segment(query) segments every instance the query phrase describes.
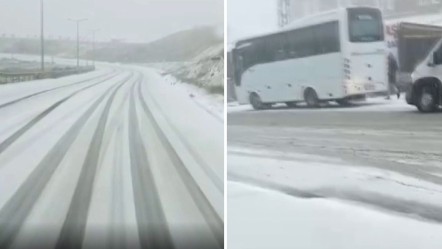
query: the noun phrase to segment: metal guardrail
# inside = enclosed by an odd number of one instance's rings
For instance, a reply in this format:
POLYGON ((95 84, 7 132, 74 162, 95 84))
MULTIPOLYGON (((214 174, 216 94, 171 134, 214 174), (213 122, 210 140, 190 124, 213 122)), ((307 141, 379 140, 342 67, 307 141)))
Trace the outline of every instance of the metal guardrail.
POLYGON ((19 82, 30 81, 35 80, 41 78, 41 73, 11 73, 7 72, 7 73, 0 72, 0 84, 12 83, 19 82))
POLYGON ((71 75, 90 72, 95 70, 95 66, 87 66, 85 67, 80 67, 77 71, 77 68, 54 69, 50 71, 44 72, 0 72, 0 84, 14 83, 19 82, 29 81, 41 79, 50 79, 63 77, 71 75))

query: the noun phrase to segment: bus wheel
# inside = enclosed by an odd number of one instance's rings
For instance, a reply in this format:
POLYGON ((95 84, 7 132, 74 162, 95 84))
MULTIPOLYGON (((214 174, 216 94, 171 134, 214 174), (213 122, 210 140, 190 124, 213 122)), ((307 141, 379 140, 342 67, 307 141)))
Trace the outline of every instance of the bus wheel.
POLYGON ((252 106, 255 110, 260 110, 265 109, 266 106, 262 101, 258 94, 254 93, 253 92, 250 96, 250 102, 252 106))
POLYGON ((437 100, 436 93, 435 95, 436 90, 434 87, 430 86, 424 86, 421 90, 419 97, 418 95, 417 107, 419 111, 426 113, 435 112, 437 108, 437 100))
POLYGON ((307 89, 304 95, 304 98, 306 103, 308 107, 315 107, 313 108, 319 107, 319 100, 316 92, 312 88, 308 88, 310 89, 307 89))

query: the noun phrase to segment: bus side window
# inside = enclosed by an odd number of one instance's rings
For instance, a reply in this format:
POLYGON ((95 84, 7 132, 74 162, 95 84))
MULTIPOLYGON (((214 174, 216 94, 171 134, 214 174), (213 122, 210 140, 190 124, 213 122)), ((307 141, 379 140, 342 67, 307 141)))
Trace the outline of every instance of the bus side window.
POLYGON ((323 24, 317 26, 316 33, 316 37, 318 41, 318 46, 319 46, 318 50, 320 54, 332 53, 333 52, 339 52, 340 50, 339 31, 339 26, 338 22, 332 22, 323 24))
POLYGON ((288 57, 291 59, 297 58, 299 53, 299 40, 296 31, 289 31, 287 35, 287 44, 288 57))
POLYGON ((339 26, 338 22, 335 22, 328 24, 329 27, 327 35, 328 35, 329 43, 328 52, 339 52, 340 50, 339 28, 339 26))
POLYGON ((274 44, 273 52, 274 54, 274 61, 279 61, 287 59, 287 57, 285 47, 285 43, 286 43, 285 39, 286 39, 284 34, 281 34, 274 36, 273 40, 274 44))
POLYGON ((442 64, 442 44, 440 44, 438 49, 433 53, 433 63, 436 65, 438 65, 442 64))
POLYGON ((240 86, 241 84, 241 77, 243 72, 244 64, 244 59, 242 55, 235 55, 235 57, 237 57, 235 61, 236 61, 234 68, 234 82, 236 86, 240 86))
POLYGON ((313 30, 311 27, 307 28, 301 29, 297 32, 299 32, 298 36, 299 40, 299 57, 306 57, 315 54, 316 47, 313 30))
POLYGON ((284 49, 280 49, 278 50, 277 51, 275 57, 275 61, 278 61, 286 59, 286 57, 287 57, 284 49))

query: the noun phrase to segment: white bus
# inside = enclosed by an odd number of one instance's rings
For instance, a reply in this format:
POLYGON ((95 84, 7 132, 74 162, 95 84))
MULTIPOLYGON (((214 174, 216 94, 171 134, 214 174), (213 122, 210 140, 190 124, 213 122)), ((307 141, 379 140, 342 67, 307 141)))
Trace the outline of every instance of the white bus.
POLYGON ((285 103, 289 106, 293 106, 300 102, 306 102, 309 107, 318 107, 321 101, 336 101, 341 104, 345 104, 352 98, 363 97, 369 93, 384 93, 388 91, 387 49, 382 15, 379 9, 366 7, 352 7, 339 9, 306 18, 292 24, 277 32, 238 41, 232 51, 232 62, 234 66, 234 80, 237 97, 240 104, 251 104, 256 109, 262 109, 267 108, 276 103, 285 103))

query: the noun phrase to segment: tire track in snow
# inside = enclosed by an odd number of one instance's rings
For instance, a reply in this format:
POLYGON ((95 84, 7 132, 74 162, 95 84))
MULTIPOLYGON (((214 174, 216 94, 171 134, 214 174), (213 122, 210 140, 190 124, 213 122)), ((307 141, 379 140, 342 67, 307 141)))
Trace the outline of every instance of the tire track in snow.
POLYGON ((121 138, 123 134, 123 128, 122 126, 116 129, 115 135, 114 158, 113 171, 112 180, 115 189, 112 194, 112 213, 111 218, 110 237, 110 241, 109 248, 113 249, 117 249, 124 248, 125 243, 126 239, 126 233, 125 229, 120 228, 124 223, 124 198, 123 159, 123 155, 122 153, 123 149, 121 143, 118 142, 118 138, 121 138))
MULTIPOLYGON (((135 103, 135 85, 133 85, 130 102, 129 119, 129 138, 131 169, 133 189, 135 204, 135 209, 138 225, 138 229, 141 248, 174 248, 170 233, 162 206, 158 191, 150 167, 146 152, 146 149, 141 137, 135 103)), ((139 80, 138 84, 142 83, 139 80)))
POLYGON ((187 189, 209 226, 218 243, 219 248, 224 248, 224 224, 223 222, 197 183, 188 170, 186 166, 177 153, 155 120, 142 95, 140 83, 139 85, 138 97, 145 114, 152 123, 155 130, 159 137, 162 144, 169 155, 169 157, 187 189))
POLYGON ((413 200, 409 200, 382 193, 377 193, 370 191, 358 189, 353 189, 351 190, 331 187, 304 189, 298 188, 251 177, 233 173, 228 173, 229 181, 252 185, 265 189, 269 189, 275 191, 297 198, 310 199, 334 199, 356 203, 360 205, 364 205, 390 212, 395 212, 409 217, 415 219, 422 219, 439 224, 442 224, 442 207, 434 204, 413 200))
POLYGON ((0 248, 9 248, 18 234, 24 222, 29 215, 36 202, 41 195, 52 176, 82 129, 91 116, 108 94, 116 86, 112 86, 87 109, 86 111, 56 143, 18 189, 14 195, 9 199, 0 211, 0 227, 2 227, 0 235, 0 248))
POLYGON ((115 70, 112 71, 112 72, 100 75, 95 77, 70 84, 57 87, 45 90, 35 93, 16 99, 6 103, 0 104, 0 109, 4 108, 6 107, 17 103, 42 94, 60 89, 65 88, 79 84, 85 83, 101 78, 110 74, 115 76, 114 72, 115 70))
POLYGON ((95 180, 102 145, 111 107, 118 91, 123 85, 129 81, 132 76, 131 74, 127 79, 114 90, 109 98, 99 119, 98 125, 95 129, 86 157, 82 166, 80 176, 65 220, 57 243, 56 248, 81 248, 84 238, 85 229, 88 217, 88 214, 93 192, 93 187, 95 180))
MULTIPOLYGON (((118 124, 115 125, 113 156, 112 175, 113 188, 112 195, 112 201, 110 221, 111 223, 109 229, 110 239, 105 243, 109 243, 107 248, 114 249, 118 249, 128 247, 127 231, 122 227, 125 227, 125 202, 124 204, 126 182, 124 178, 125 172, 123 168, 124 162, 124 148, 122 140, 127 139, 123 134, 125 133, 127 116, 129 108, 129 97, 131 92, 130 90, 124 94, 121 105, 117 108, 116 113, 119 115, 115 118, 119 118, 118 124)), ((112 139, 109 139, 109 144, 111 144, 112 139)))
POLYGON ((100 84, 104 83, 109 80, 117 76, 116 74, 112 76, 111 76, 91 85, 82 88, 76 91, 59 101, 58 101, 45 110, 39 114, 25 125, 13 134, 0 143, 0 154, 2 153, 25 133, 29 130, 40 121, 48 115, 59 106, 78 94, 88 89, 100 84))

